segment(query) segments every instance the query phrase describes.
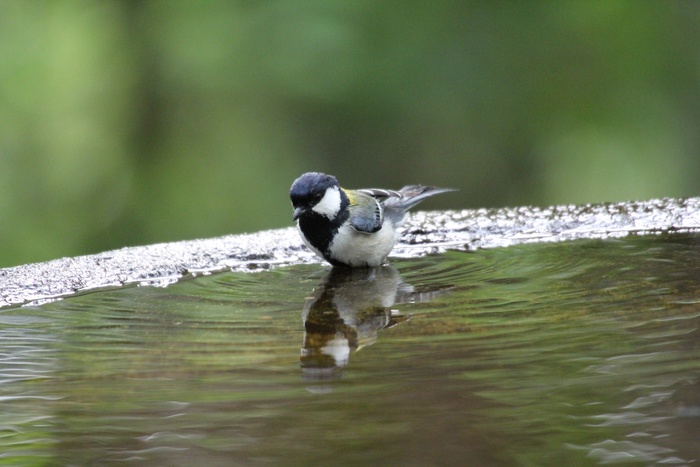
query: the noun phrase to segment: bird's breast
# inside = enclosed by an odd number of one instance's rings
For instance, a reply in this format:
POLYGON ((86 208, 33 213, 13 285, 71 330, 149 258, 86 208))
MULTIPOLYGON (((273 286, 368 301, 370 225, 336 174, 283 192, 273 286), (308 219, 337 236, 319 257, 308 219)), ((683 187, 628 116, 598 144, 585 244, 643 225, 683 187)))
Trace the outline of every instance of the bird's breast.
POLYGON ((298 221, 298 227, 306 243, 322 253, 328 251, 329 246, 338 229, 339 228, 333 226, 331 222, 321 216, 302 216, 298 221))
POLYGON ((385 222, 382 228, 376 232, 372 233, 366 233, 358 232, 349 226, 345 225, 341 226, 338 230, 330 245, 330 252, 333 259, 338 262, 352 266, 378 266, 384 263, 388 255, 398 239, 398 232, 390 222, 385 222))

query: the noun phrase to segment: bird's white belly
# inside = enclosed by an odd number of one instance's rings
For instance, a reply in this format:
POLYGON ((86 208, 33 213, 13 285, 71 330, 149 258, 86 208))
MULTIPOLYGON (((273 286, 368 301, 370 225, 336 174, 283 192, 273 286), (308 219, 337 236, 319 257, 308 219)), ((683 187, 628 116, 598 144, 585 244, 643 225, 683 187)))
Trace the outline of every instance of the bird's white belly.
POLYGON ((351 266, 378 266, 383 263, 398 239, 399 233, 388 221, 379 231, 370 234, 358 232, 352 228, 345 225, 340 227, 330 247, 332 255, 335 259, 351 266))

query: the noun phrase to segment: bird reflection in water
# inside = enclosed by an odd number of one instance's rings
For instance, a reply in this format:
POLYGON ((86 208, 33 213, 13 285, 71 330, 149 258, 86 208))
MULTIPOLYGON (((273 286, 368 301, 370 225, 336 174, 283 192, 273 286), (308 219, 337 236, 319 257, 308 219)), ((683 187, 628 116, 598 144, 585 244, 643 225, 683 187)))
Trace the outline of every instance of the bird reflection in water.
POLYGON ((379 330, 389 328, 408 320, 410 316, 401 314, 391 307, 397 303, 426 301, 435 297, 435 292, 418 292, 411 286, 403 282, 396 268, 387 265, 373 268, 332 268, 305 304, 302 317, 305 329, 304 341, 301 353, 301 364, 303 379, 316 381, 334 379, 342 376, 342 370, 348 363, 352 353, 375 342, 379 330))

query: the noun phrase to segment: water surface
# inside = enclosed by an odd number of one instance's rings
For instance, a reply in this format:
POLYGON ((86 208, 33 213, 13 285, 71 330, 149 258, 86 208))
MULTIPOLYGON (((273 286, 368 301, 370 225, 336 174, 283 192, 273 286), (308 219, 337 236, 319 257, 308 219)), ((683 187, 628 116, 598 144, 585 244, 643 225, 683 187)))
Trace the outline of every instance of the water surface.
POLYGON ((700 460, 700 236, 685 234, 527 245, 394 261, 392 267, 342 273, 316 263, 253 273, 222 273, 186 279, 167 287, 128 287, 77 296, 52 303, 0 310, 0 461, 13 465, 540 465, 686 465, 700 460))

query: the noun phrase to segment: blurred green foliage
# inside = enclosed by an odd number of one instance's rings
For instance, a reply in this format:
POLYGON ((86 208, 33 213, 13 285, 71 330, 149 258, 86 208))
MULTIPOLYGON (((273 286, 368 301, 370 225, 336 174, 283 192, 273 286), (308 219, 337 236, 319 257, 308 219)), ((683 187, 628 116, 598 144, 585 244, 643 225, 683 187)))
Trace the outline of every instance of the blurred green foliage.
POLYGON ((695 195, 700 168, 700 3, 693 1, 418 1, 244 0, 234 1, 0 1, 0 267, 132 245, 211 236, 291 225, 288 187, 301 172, 316 170, 336 174, 346 187, 399 187, 410 182, 458 187, 460 191, 425 204, 426 208, 578 203, 695 195))

